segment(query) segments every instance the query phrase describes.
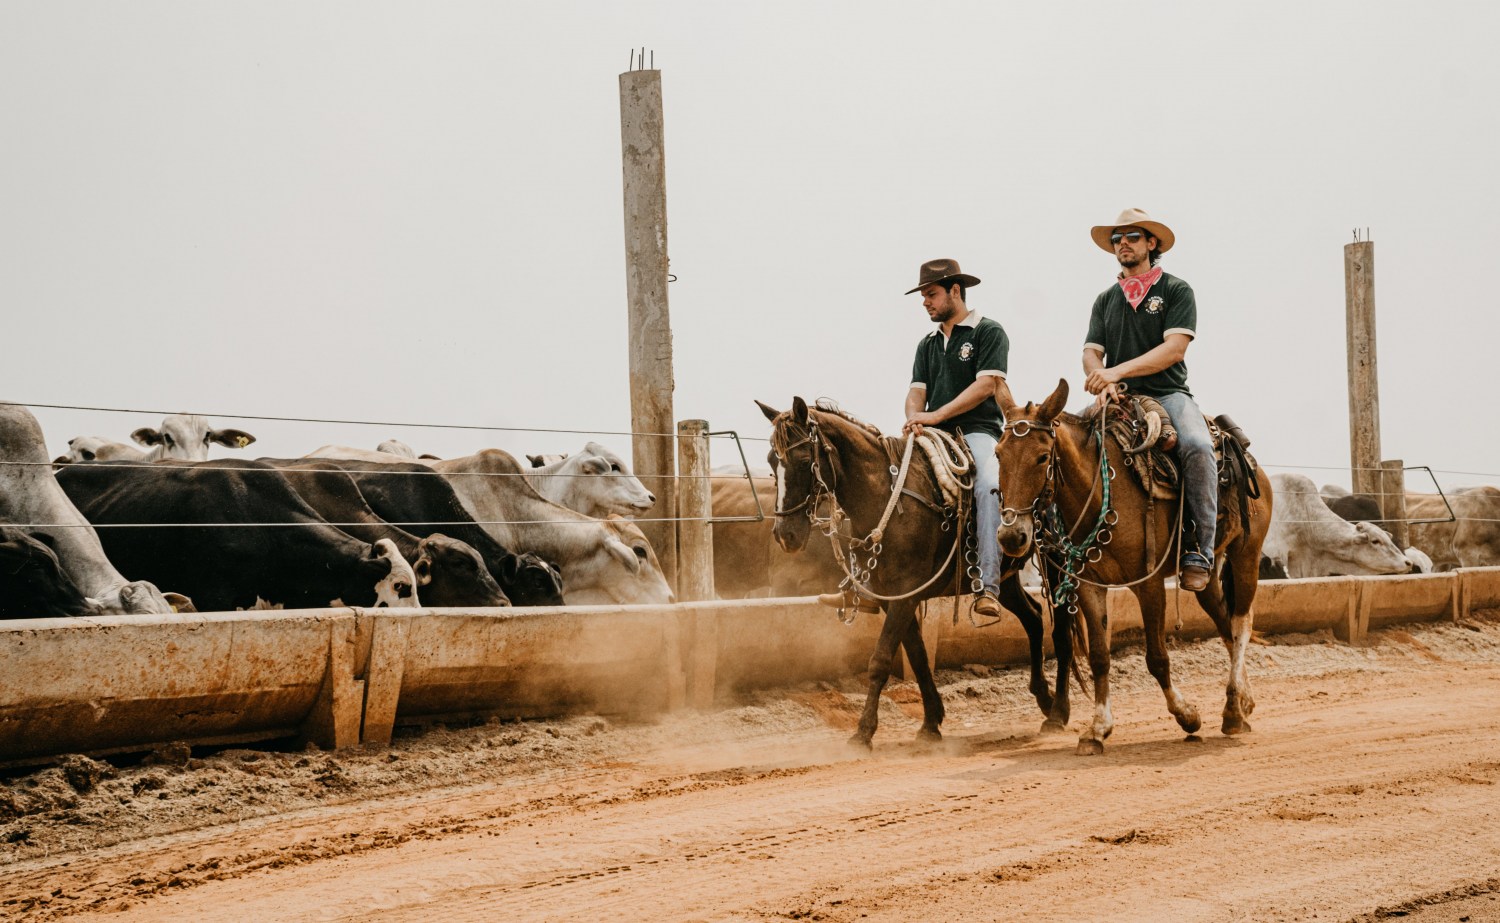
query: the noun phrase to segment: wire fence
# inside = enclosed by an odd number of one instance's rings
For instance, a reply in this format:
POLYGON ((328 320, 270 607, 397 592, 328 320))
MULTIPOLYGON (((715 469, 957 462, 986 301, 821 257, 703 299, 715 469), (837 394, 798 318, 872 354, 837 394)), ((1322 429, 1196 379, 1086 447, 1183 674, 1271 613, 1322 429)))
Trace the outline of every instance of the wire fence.
MULTIPOLYGON (((522 478, 534 483, 542 479, 599 478, 602 473, 581 471, 552 471, 539 467, 507 472, 430 469, 422 460, 392 455, 389 462, 404 462, 412 467, 395 468, 382 461, 381 467, 351 468, 349 462, 367 462, 367 458, 303 456, 308 462, 340 460, 338 467, 257 467, 252 464, 237 465, 238 459, 225 459, 220 469, 242 472, 330 474, 340 472, 360 475, 485 478, 522 478), (418 464, 431 470, 417 470, 418 464)), ((191 415, 217 419, 503 433, 535 433, 610 436, 678 438, 683 434, 584 429, 304 417, 237 413, 197 413, 191 415)), ((369 526, 369 522, 317 522, 301 523, 263 522, 181 523, 12 523, 16 528, 226 528, 233 527, 270 528, 330 525, 338 527, 369 526)), ((633 474, 627 469, 610 473, 652 482, 709 481, 759 482, 769 488, 775 476, 734 465, 741 470, 729 471, 719 468, 707 474, 633 474)), ((182 411, 0 400, 0 406, 171 417, 182 411)), ((395 526, 455 526, 467 524, 508 526, 581 525, 599 522, 591 517, 586 524, 576 519, 468 520, 461 522, 383 522, 395 526)), ((1381 466, 1295 464, 1258 462, 1261 468, 1291 471, 1388 472, 1381 466)), ((158 460, 108 459, 102 462, 116 469, 175 469, 199 463, 170 458, 158 460)), ((1376 499, 1398 495, 1395 490, 1326 495, 1320 490, 1279 492, 1279 496, 1311 495, 1330 500, 1342 495, 1376 499)), ((1496 517, 1454 514, 1451 520, 1445 516, 1441 522, 1500 522, 1500 500, 1495 500, 1496 517)), ((695 434, 693 438, 767 442, 769 437, 722 433, 695 434)), ((1500 473, 1431 468, 1431 473, 1500 480, 1500 473)), ((630 517, 636 523, 713 521, 713 517, 630 517)), ((27 462, 0 460, 0 467, 55 468, 59 462, 27 462)), ((1373 520, 1379 522, 1431 523, 1431 519, 1409 517, 1403 520, 1373 520)), ((1295 519, 1278 522, 1307 524, 1329 521, 1325 519, 1295 519)), ((1455 488, 1445 493, 1459 495, 1470 488, 1455 488)), ((145 452, 119 442, 127 452, 145 452)), ((1433 486, 1443 493, 1435 478, 1433 486)), ((1399 492, 1407 496, 1420 491, 1399 492)))

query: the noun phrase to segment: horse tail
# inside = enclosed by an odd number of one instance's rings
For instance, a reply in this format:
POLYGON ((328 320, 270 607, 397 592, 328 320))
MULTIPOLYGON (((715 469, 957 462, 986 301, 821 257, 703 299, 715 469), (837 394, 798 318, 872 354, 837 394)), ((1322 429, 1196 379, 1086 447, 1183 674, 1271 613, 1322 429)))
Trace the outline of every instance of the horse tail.
MULTIPOLYGON (((1069 618, 1069 632, 1073 639, 1074 652, 1070 665, 1073 676, 1083 695, 1093 695, 1090 681, 1080 665, 1080 660, 1087 661, 1089 654, 1089 644, 1087 632, 1079 619, 1063 610, 1063 617, 1069 618)), ((1060 611, 1054 606, 1054 618, 1060 611)))

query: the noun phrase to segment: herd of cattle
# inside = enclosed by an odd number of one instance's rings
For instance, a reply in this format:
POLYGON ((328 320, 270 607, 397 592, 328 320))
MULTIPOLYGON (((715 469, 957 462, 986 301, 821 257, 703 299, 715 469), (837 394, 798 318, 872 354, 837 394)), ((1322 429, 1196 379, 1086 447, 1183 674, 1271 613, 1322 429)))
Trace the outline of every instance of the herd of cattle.
MULTIPOLYGON (((651 509, 656 500, 618 455, 593 441, 569 456, 528 456, 528 467, 498 448, 451 460, 422 455, 394 439, 369 450, 329 444, 300 458, 209 459, 210 445, 243 449, 256 439, 240 429, 215 429, 201 416, 177 415, 130 435, 139 447, 100 437, 75 437, 65 457, 49 459, 40 425, 25 407, 0 403, 0 618, 328 606, 474 606, 664 603, 674 598, 652 548, 631 518, 651 509)), ((1378 574, 1500 564, 1500 491, 1486 486, 1449 494, 1455 521, 1411 526, 1412 548, 1397 549, 1368 500, 1317 487, 1301 475, 1277 474, 1275 521, 1265 544, 1264 577, 1378 574)), ((725 522, 714 526, 715 582, 723 598, 804 595, 832 590, 843 577, 830 542, 819 539, 800 555, 786 555, 771 538, 774 481, 726 474, 712 482, 714 516, 768 514, 761 522, 725 522)), ((1409 494, 1408 513, 1413 520, 1447 518, 1443 497, 1409 494)))
POLYGON ((419 458, 401 443, 382 443, 383 452, 326 446, 300 459, 208 459, 211 444, 241 449, 256 441, 246 431, 213 429, 205 418, 180 414, 131 435, 141 448, 98 437, 74 437, 67 456, 51 459, 36 417, 22 406, 0 403, 0 618, 327 606, 473 606, 666 603, 674 596, 641 529, 627 517, 648 510, 656 500, 615 454, 596 444, 544 467, 524 468, 506 451, 489 449, 458 459, 419 458))

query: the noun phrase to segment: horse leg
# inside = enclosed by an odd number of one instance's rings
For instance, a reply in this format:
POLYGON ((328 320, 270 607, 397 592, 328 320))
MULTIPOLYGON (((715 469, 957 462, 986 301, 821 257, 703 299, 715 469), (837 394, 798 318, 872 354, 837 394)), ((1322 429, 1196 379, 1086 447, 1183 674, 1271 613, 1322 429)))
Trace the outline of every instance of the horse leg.
MULTIPOLYGON (((868 680, 867 695, 856 731, 849 739, 849 743, 868 750, 877 727, 880 696, 894 666, 897 646, 907 629, 908 625, 914 621, 914 606, 905 600, 891 604, 885 617, 881 633, 868 665, 868 680)), ((921 659, 925 665, 925 656, 921 659)))
MULTIPOLYGON (((917 734, 917 741, 934 742, 942 741, 940 726, 945 716, 944 707, 930 668, 921 629, 920 621, 913 617, 908 621, 906 630, 902 638, 902 644, 912 668, 913 676, 921 692, 924 715, 923 723, 917 734)), ((894 605, 905 605, 904 601, 894 605)))
POLYGON ((1039 607, 1021 585, 1018 573, 1014 573, 1002 581, 1000 588, 1000 601, 1005 608, 1016 615, 1027 635, 1030 659, 1030 675, 1029 688, 1043 714, 1051 715, 1054 704, 1044 673, 1044 622, 1039 607))
POLYGON ((1230 556, 1225 565, 1229 582, 1229 620, 1233 642, 1229 645, 1230 661, 1230 673, 1221 730, 1226 736, 1252 731, 1247 719, 1254 709, 1254 700, 1250 693, 1246 665, 1246 656, 1253 625, 1251 606, 1258 584, 1258 568, 1246 564, 1244 554, 1238 557, 1230 556))
POLYGON ((1168 709, 1185 732, 1192 735, 1202 726, 1198 710, 1187 701, 1171 682, 1170 659, 1166 645, 1165 628, 1166 599, 1163 581, 1157 578, 1140 583, 1133 589, 1141 608, 1146 645, 1146 664, 1163 691, 1168 709))
POLYGON ((1069 677, 1074 661, 1072 626, 1073 617, 1063 609, 1054 608, 1052 634, 1056 664, 1056 690, 1049 716, 1042 726, 1042 734, 1065 733, 1070 719, 1069 677))
POLYGON ((1079 609, 1087 627, 1089 646, 1089 658, 1094 687, 1095 706, 1092 720, 1079 739, 1076 750, 1077 755, 1099 755, 1103 753, 1103 741, 1112 733, 1113 723, 1109 698, 1110 647, 1106 605, 1106 592, 1104 588, 1082 585, 1077 592, 1079 609))

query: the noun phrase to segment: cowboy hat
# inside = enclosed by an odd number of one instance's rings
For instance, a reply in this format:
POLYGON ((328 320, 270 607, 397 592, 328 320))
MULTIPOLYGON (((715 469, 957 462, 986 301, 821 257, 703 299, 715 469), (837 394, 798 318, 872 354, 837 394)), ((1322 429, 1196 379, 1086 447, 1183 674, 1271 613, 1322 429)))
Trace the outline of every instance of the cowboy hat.
POLYGON ((917 286, 910 290, 906 294, 917 292, 929 285, 957 282, 968 288, 979 285, 981 280, 974 276, 962 273, 957 261, 950 259, 935 259, 922 264, 920 271, 920 280, 917 286))
POLYGON ((1175 236, 1169 227, 1152 219, 1143 210, 1131 208, 1123 211, 1115 222, 1107 225, 1096 226, 1091 229, 1091 237, 1100 248, 1113 254, 1114 248, 1109 239, 1116 228, 1129 226, 1140 227, 1159 240, 1158 253, 1164 253, 1171 249, 1175 241, 1175 236))

